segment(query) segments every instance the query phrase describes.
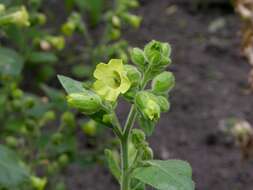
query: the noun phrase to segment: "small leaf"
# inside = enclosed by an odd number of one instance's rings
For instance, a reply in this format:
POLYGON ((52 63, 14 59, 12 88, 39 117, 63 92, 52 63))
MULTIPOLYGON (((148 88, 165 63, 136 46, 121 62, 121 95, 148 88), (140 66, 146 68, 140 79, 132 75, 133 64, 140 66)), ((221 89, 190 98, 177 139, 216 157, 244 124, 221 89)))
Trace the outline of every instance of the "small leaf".
POLYGON ((112 150, 106 149, 105 152, 106 159, 108 164, 108 166, 113 176, 120 182, 120 178, 121 174, 119 164, 116 157, 118 155, 113 154, 115 153, 111 151, 112 150))
POLYGON ((186 162, 179 160, 168 160, 164 161, 158 160, 152 160, 150 161, 144 162, 150 166, 137 168, 133 173, 133 177, 157 189, 162 190, 194 190, 194 183, 192 180, 192 171, 190 165, 186 162))
POLYGON ((13 189, 17 187, 21 184, 28 180, 29 175, 27 170, 22 166, 21 162, 17 157, 17 156, 14 152, 2 145, 0 145, 0 186, 3 187, 10 189, 13 189))
POLYGON ((0 47, 0 75, 4 75, 17 76, 21 73, 23 67, 24 61, 22 56, 20 55, 15 51, 11 49, 7 48, 0 47))
POLYGON ((75 93, 79 93, 84 91, 85 89, 84 90, 83 85, 82 83, 78 81, 62 75, 58 75, 58 78, 60 82, 68 94, 75 93))

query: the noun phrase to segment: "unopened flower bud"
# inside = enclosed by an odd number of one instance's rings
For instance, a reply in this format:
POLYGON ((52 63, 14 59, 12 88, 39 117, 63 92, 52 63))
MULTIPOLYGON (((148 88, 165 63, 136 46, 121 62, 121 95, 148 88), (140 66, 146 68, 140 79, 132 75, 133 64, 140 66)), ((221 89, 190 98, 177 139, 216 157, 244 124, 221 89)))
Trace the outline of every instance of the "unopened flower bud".
POLYGON ((124 65, 124 68, 127 74, 127 76, 131 83, 131 86, 136 86, 138 83, 139 85, 139 83, 141 79, 141 74, 136 67, 135 67, 131 65, 124 65))
POLYGON ((90 91, 86 90, 82 93, 74 93, 70 94, 67 98, 68 104, 72 107, 78 109, 84 113, 89 115, 95 113, 101 109, 101 98, 96 94, 90 91))
POLYGON ((69 156, 67 154, 63 154, 59 156, 61 157, 58 158, 58 161, 59 165, 63 166, 63 167, 67 165, 69 162, 69 156))
POLYGON ((46 186, 47 182, 47 179, 45 178, 40 178, 35 176, 31 176, 30 180, 31 178, 31 183, 33 187, 37 190, 44 190, 46 186))
POLYGON ((97 131, 97 123, 93 120, 92 120, 88 121, 89 122, 83 124, 81 127, 84 133, 87 135, 92 137, 96 135, 97 131))
POLYGON ((65 46, 65 38, 62 36, 48 36, 46 39, 52 46, 58 50, 62 50, 65 46))
POLYGON ((113 41, 114 40, 120 39, 119 38, 121 35, 121 33, 119 29, 113 28, 110 33, 110 37, 113 41))
POLYGON ((133 48, 130 54, 131 54, 131 59, 134 64, 140 66, 142 68, 143 68, 145 64, 145 60, 144 53, 141 49, 137 48, 133 48))
POLYGON ((142 130, 138 129, 133 129, 132 132, 131 136, 131 140, 134 145, 136 148, 140 148, 144 143, 145 145, 145 141, 146 137, 145 134, 142 130))
POLYGON ((143 150, 142 160, 149 160, 153 159, 153 155, 154 157, 153 152, 153 151, 150 147, 146 146, 143 150))
POLYGON ((131 8, 136 8, 140 5, 139 4, 138 0, 128 0, 130 1, 126 1, 127 5, 131 8))
POLYGON ((169 92, 175 85, 175 79, 174 75, 170 72, 165 71, 155 77, 152 82, 152 89, 154 93, 161 94, 169 92))
POLYGON ((154 40, 150 42, 144 47, 144 53, 148 61, 155 66, 162 66, 167 65, 171 63, 170 57, 171 49, 168 43, 162 43, 154 40))
POLYGON ((135 100, 136 104, 138 108, 143 114, 146 117, 152 121, 157 121, 160 116, 160 107, 158 103, 157 102, 155 95, 152 94, 152 93, 144 91, 140 91, 142 92, 137 93, 135 100))
POLYGON ((66 126, 74 128, 75 126, 75 118, 74 114, 68 111, 66 111, 66 113, 65 111, 61 117, 61 120, 66 126))
POLYGON ((46 23, 47 19, 45 15, 46 14, 40 13, 36 13, 32 15, 31 16, 31 23, 34 24, 44 25, 46 23))
POLYGON ((118 16, 114 15, 113 17, 112 15, 112 22, 113 26, 120 28, 121 24, 120 20, 118 16))
POLYGON ((49 111, 45 112, 45 114, 43 116, 44 121, 46 122, 54 120, 56 117, 55 113, 52 111, 49 111))
POLYGON ((141 17, 131 14, 127 14, 129 13, 122 15, 126 22, 127 22, 132 26, 136 28, 138 28, 140 26, 142 19, 141 17))
POLYGON ((53 134, 51 139, 53 143, 54 144, 58 144, 62 142, 63 138, 63 137, 62 133, 58 132, 58 133, 53 134))
POLYGON ((163 96, 158 96, 157 99, 157 103, 159 104, 161 111, 161 112, 165 112, 169 111, 170 107, 170 104, 168 100, 163 96))
POLYGON ((71 21, 67 22, 63 25, 61 29, 63 34, 67 36, 71 36, 74 32, 76 28, 76 24, 73 22, 69 22, 71 21))
POLYGON ((113 121, 113 115, 111 114, 104 114, 102 119, 103 123, 111 125, 113 121))
POLYGON ((1 15, 0 16, 0 25, 13 24, 20 26, 28 26, 30 25, 29 20, 29 15, 25 7, 23 5, 22 7, 8 11, 6 11, 1 15))

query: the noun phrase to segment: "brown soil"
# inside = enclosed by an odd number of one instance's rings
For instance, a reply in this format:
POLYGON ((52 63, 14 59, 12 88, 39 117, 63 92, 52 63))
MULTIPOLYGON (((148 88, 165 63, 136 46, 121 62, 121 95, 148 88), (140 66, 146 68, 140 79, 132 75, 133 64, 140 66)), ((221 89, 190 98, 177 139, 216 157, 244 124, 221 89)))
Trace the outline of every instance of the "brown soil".
MULTIPOLYGON (((177 1, 163 0, 143 0, 142 5, 138 12, 145 19, 139 31, 129 30, 125 36, 132 46, 142 46, 152 39, 170 42, 173 48, 173 64, 170 69, 176 74, 177 84, 171 96, 171 111, 163 116, 156 129, 154 136, 150 139, 151 145, 154 149, 156 158, 168 159, 175 158, 186 160, 193 166, 193 178, 196 183, 196 190, 251 190, 253 186, 253 163, 249 161, 242 161, 238 148, 221 137, 216 135, 220 121, 229 117, 237 117, 245 119, 253 123, 253 103, 252 94, 244 93, 247 85, 247 75, 250 67, 239 55, 239 45, 240 41, 238 33, 240 26, 239 20, 225 3, 220 6, 213 6, 196 11, 190 4, 177 1), (215 33, 208 32, 208 27, 212 20, 223 17, 226 21, 226 25, 215 33), (172 5, 177 5, 177 11, 169 16, 168 9, 172 5)), ((105 168, 98 166, 84 169, 73 167, 68 171, 69 175, 67 182, 70 190, 115 190, 119 189, 117 185, 105 168)))

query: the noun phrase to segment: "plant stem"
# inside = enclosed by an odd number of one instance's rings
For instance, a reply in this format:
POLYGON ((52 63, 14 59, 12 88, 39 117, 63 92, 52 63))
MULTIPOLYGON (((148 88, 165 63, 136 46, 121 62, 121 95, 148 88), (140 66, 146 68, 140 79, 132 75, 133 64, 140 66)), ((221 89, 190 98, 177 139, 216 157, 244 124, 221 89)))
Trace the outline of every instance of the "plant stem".
MULTIPOLYGON (((135 122, 137 114, 137 110, 135 106, 136 105, 132 105, 125 124, 123 131, 122 138, 120 138, 121 144, 121 190, 130 190, 130 180, 129 171, 130 167, 129 169, 128 157, 128 148, 129 136, 132 128, 135 122)), ((145 89, 145 87, 148 81, 148 76, 150 68, 150 67, 145 71, 140 87, 141 90, 145 89)))
POLYGON ((121 169, 122 169, 121 190, 129 190, 130 182, 129 174, 128 171, 129 167, 128 158, 128 144, 130 132, 136 119, 137 113, 136 109, 134 105, 132 105, 126 122, 125 125, 123 133, 123 137, 121 139, 121 169))

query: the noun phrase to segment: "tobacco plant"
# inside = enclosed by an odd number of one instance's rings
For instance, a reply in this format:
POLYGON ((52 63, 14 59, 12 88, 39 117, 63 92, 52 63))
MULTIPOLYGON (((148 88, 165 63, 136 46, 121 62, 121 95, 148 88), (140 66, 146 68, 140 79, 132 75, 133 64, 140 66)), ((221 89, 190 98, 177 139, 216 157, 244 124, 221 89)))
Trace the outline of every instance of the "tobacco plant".
POLYGON ((194 184, 191 178, 192 174, 190 165, 186 162, 179 160, 167 160, 165 161, 153 159, 153 152, 146 138, 153 133, 155 126, 163 112, 167 112, 170 109, 169 94, 175 83, 175 79, 173 73, 164 70, 171 64, 171 48, 169 44, 156 41, 151 41, 143 49, 135 48, 131 51, 131 60, 135 65, 124 64, 121 59, 111 59, 108 64, 102 63, 98 64, 93 74, 94 80, 92 84, 86 84, 61 75, 58 78, 68 94, 67 99, 69 106, 79 110, 82 113, 112 130, 120 143, 120 153, 116 150, 105 149, 105 153, 110 171, 119 183, 122 190, 144 190, 146 186, 151 186, 160 190, 170 189, 177 190, 194 190, 194 184), (116 109, 120 97, 124 98, 131 106, 128 116, 123 127, 117 116, 116 109), (138 128, 133 128, 136 122, 138 123, 138 128))

